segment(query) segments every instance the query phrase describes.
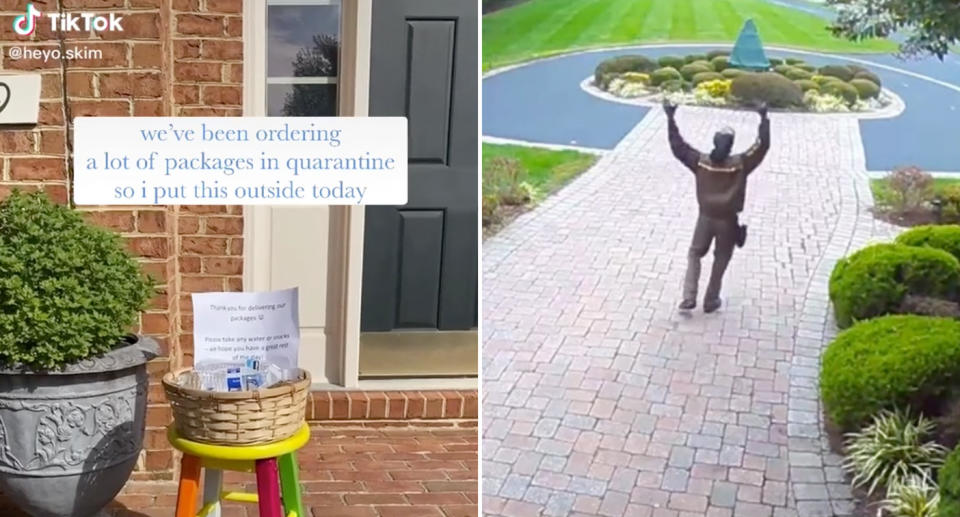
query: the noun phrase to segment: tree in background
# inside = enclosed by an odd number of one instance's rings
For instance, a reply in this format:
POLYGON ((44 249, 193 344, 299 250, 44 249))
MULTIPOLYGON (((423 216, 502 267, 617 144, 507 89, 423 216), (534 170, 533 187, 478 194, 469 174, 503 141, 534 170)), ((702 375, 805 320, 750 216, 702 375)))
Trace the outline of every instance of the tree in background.
MULTIPOLYGON (((299 50, 292 65, 295 77, 328 77, 337 75, 338 68, 339 42, 336 37, 326 34, 313 35, 313 48, 303 48, 299 50)), ((288 116, 326 116, 336 114, 330 111, 331 107, 335 110, 336 102, 335 90, 324 85, 298 84, 293 86, 291 92, 284 98, 283 115, 288 116)))
POLYGON ((907 36, 900 46, 900 54, 907 57, 914 57, 932 54, 942 59, 960 39, 960 3, 956 0, 827 0, 828 4, 836 6, 839 12, 838 17, 831 29, 835 35, 855 40, 879 37, 884 38, 900 31, 905 32, 907 36))

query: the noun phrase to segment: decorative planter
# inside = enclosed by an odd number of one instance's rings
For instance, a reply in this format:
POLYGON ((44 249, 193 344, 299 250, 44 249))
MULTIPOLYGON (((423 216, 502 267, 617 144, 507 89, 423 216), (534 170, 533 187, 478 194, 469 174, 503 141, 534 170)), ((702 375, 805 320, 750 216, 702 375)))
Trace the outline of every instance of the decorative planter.
POLYGON ((56 372, 36 372, 10 369, 0 370, 0 491, 23 510, 35 517, 89 517, 97 513, 113 499, 126 482, 136 463, 142 444, 145 422, 147 382, 146 362, 158 355, 157 343, 151 339, 131 337, 128 345, 113 350, 105 355, 78 363, 56 372))

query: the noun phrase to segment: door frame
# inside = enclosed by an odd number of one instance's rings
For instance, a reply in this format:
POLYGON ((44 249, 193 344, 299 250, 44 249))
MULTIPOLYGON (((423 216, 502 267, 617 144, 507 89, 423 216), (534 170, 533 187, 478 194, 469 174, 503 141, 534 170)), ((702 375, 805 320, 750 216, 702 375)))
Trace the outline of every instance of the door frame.
MULTIPOLYGON (((478 378, 448 379, 359 380, 360 326, 365 206, 330 206, 326 306, 326 346, 336 348, 339 359, 339 374, 332 384, 315 383, 313 389, 362 389, 379 390, 402 389, 477 389, 478 378)), ((338 80, 338 116, 368 116, 373 0, 341 0, 341 41, 340 72, 338 80)), ((266 80, 266 2, 262 0, 243 0, 243 116, 265 116, 266 80)), ((243 287, 245 291, 264 290, 270 286, 271 216, 272 209, 268 206, 245 206, 243 211, 244 223, 243 287)))

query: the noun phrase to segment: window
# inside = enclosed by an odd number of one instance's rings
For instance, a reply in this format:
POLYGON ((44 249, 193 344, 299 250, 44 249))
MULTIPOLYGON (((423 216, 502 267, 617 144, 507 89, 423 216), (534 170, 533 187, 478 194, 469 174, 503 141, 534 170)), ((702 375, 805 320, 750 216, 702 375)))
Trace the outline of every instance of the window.
POLYGON ((339 0, 267 0, 266 98, 266 112, 268 116, 335 116, 337 112, 341 9, 339 0))

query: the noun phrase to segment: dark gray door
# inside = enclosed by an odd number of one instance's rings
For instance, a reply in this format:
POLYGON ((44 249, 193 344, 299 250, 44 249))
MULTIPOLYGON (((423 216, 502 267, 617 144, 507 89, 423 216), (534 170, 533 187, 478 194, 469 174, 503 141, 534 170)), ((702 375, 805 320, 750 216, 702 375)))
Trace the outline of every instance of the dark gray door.
POLYGON ((397 329, 465 330, 477 326, 478 135, 478 0, 373 0, 370 103, 370 116, 407 116, 409 121, 409 201, 404 207, 370 207, 366 208, 361 327, 362 331, 387 331, 397 329))

